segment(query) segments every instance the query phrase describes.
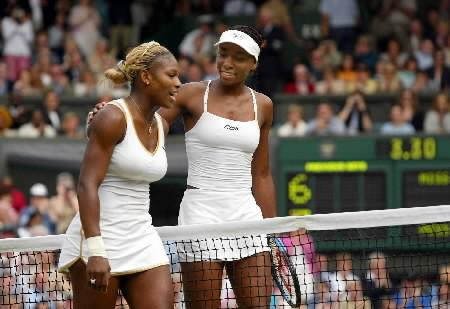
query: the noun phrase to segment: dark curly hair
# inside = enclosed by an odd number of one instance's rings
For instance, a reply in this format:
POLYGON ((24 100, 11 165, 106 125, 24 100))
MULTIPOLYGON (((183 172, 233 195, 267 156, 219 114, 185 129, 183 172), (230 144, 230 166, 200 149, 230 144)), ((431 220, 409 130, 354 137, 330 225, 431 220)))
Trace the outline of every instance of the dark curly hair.
POLYGON ((235 30, 243 32, 250 36, 258 45, 261 49, 263 46, 264 41, 263 37, 259 31, 254 28, 250 26, 241 25, 237 25, 232 27, 231 26, 230 30, 235 30))

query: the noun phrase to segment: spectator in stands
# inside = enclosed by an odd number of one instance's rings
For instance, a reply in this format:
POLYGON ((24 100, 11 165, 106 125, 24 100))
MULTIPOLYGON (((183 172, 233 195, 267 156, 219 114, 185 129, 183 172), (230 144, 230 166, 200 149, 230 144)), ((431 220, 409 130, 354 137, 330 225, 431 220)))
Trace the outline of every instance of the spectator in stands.
POLYGON ((96 97, 98 93, 97 88, 98 84, 95 76, 92 71, 91 71, 86 68, 81 72, 79 80, 74 82, 73 89, 73 94, 78 97, 96 97))
POLYGON ((10 129, 13 123, 13 119, 10 113, 6 107, 0 106, 0 137, 4 137, 13 136, 15 132, 10 129))
POLYGON ((354 55, 356 63, 361 63, 365 64, 368 68, 370 72, 374 72, 376 64, 378 60, 378 55, 374 48, 371 36, 365 35, 361 35, 358 39, 357 43, 355 47, 354 55))
POLYGON ((7 95, 9 91, 8 78, 8 69, 6 64, 4 61, 0 61, 0 96, 2 96, 7 95))
POLYGON ((80 139, 84 137, 83 132, 80 127, 80 122, 81 122, 80 118, 76 113, 72 112, 69 111, 64 114, 61 133, 64 137, 76 139, 80 139))
POLYGON ((330 66, 326 66, 323 72, 323 80, 317 81, 315 88, 315 92, 320 95, 339 95, 345 93, 346 89, 346 85, 344 81, 336 78, 334 69, 330 66))
MULTIPOLYGON (((115 55, 120 59, 124 58, 127 49, 131 46, 135 45, 135 41, 136 36, 134 32, 132 20, 132 14, 131 9, 134 1, 111 1, 108 6, 109 28, 109 34, 111 46, 115 55)), ((111 64, 102 67, 102 72, 112 65, 111 64)), ((96 71, 97 74, 100 71, 96 71)))
POLYGON ((46 227, 51 234, 56 234, 56 225, 48 214, 49 203, 48 192, 47 188, 44 184, 40 183, 35 183, 30 189, 30 204, 25 208, 21 211, 19 219, 19 227, 25 228, 36 225, 42 225, 46 227))
POLYGON ((43 111, 46 123, 51 126, 57 131, 61 129, 62 121, 62 114, 60 108, 60 100, 57 94, 52 91, 48 91, 45 96, 43 107, 43 111))
POLYGON ((86 66, 80 53, 76 50, 66 59, 68 61, 64 63, 63 64, 63 68, 65 69, 65 73, 68 77, 69 79, 72 83, 78 81, 80 78, 82 73, 86 68, 86 66))
POLYGON ((360 280, 350 280, 346 282, 346 293, 342 295, 342 297, 339 301, 339 309, 342 309, 373 308, 371 302, 368 297, 364 296, 362 286, 360 280))
POLYGON ((277 132, 280 137, 299 137, 305 135, 306 128, 306 124, 303 118, 303 110, 301 106, 297 104, 290 104, 288 107, 287 121, 282 125, 278 128, 277 132))
POLYGON ((27 201, 25 196, 23 192, 18 189, 14 184, 12 178, 8 176, 5 176, 0 183, 0 186, 4 186, 10 189, 11 198, 12 202, 12 206, 18 215, 21 211, 21 210, 27 206, 27 201))
POLYGON ((298 39, 296 35, 294 27, 289 13, 289 9, 287 5, 285 0, 267 0, 261 5, 260 10, 266 10, 272 12, 273 22, 275 26, 283 28, 286 35, 289 39, 295 43, 297 43, 298 39))
POLYGON ((428 75, 425 71, 418 71, 416 74, 415 80, 413 85, 410 89, 414 91, 416 93, 434 93, 439 90, 437 89, 436 89, 434 84, 430 83, 428 75))
POLYGON ((392 298, 397 309, 398 308, 404 308, 408 309, 419 308, 424 308, 422 301, 421 292, 422 283, 421 280, 410 278, 406 278, 401 280, 399 292, 395 293, 392 298))
POLYGON ((432 293, 431 308, 448 308, 450 303, 450 285, 449 287, 450 282, 449 278, 450 272, 450 265, 442 265, 439 269, 439 282, 437 286, 432 286, 432 293))
POLYGON ((41 50, 37 56, 37 60, 36 62, 32 67, 32 73, 35 72, 36 76, 40 81, 41 87, 43 89, 50 87, 51 83, 51 74, 50 72, 52 59, 51 61, 51 53, 48 47, 46 47, 41 50))
POLYGON ((329 103, 322 103, 318 105, 316 113, 316 118, 308 122, 306 130, 306 135, 341 135, 345 134, 345 127, 343 123, 339 118, 334 115, 333 109, 329 103))
POLYGON ((44 137, 51 138, 56 136, 56 130, 50 125, 46 124, 44 115, 42 109, 36 109, 32 111, 31 121, 21 126, 18 131, 18 137, 33 138, 44 137))
POLYGON ((96 42, 95 49, 88 59, 89 69, 95 74, 95 78, 98 80, 103 76, 103 72, 108 68, 113 67, 116 62, 117 62, 111 51, 108 50, 108 43, 106 39, 101 39, 96 42))
POLYGON ((7 64, 8 70, 8 78, 10 82, 14 82, 19 79, 19 77, 22 71, 30 68, 31 64, 31 56, 32 52, 31 47, 34 38, 33 25, 23 9, 17 6, 12 9, 11 15, 3 18, 1 22, 1 29, 3 41, 3 55, 7 64))
POLYGON ((400 81, 402 89, 403 88, 412 88, 415 82, 417 71, 417 62, 415 58, 411 57, 406 60, 406 61, 403 67, 398 73, 398 78, 400 81))
POLYGON ((342 55, 337 49, 337 47, 335 41, 331 40, 324 40, 319 43, 319 47, 318 48, 320 51, 322 59, 323 66, 325 67, 330 66, 334 69, 336 69, 341 65, 342 61, 342 55))
POLYGON ((447 39, 446 45, 443 49, 443 50, 445 57, 445 62, 446 66, 450 66, 450 34, 447 39))
POLYGON ((321 32, 324 37, 329 37, 336 41, 339 50, 347 53, 351 53, 357 36, 357 28, 359 20, 359 8, 356 0, 321 0, 319 9, 322 16, 321 27, 321 32))
POLYGON ((371 30, 380 41, 393 36, 399 39, 403 47, 407 49, 408 41, 408 35, 407 35, 410 22, 415 15, 417 5, 416 0, 381 0, 381 6, 378 10, 378 15, 374 18, 371 30))
POLYGON ((255 4, 251 1, 247 0, 226 0, 224 4, 224 9, 223 11, 225 16, 251 16, 256 15, 256 8, 255 4))
POLYGON ((388 62, 381 61, 377 67, 379 75, 377 82, 377 91, 387 93, 398 92, 401 88, 400 79, 399 81, 396 67, 392 63, 388 62))
POLYGON ((21 71, 19 79, 15 83, 13 88, 13 92, 17 93, 18 95, 25 96, 37 96, 41 94, 42 86, 39 75, 36 79, 36 74, 32 74, 31 70, 26 69, 21 71))
POLYGON ((0 185, 0 226, 13 226, 17 224, 18 219, 18 215, 14 209, 12 203, 12 195, 11 188, 5 185, 1 184, 0 185))
POLYGON ((382 299, 392 294, 393 288, 393 284, 391 280, 390 276, 386 267, 386 259, 384 254, 380 252, 374 252, 368 255, 368 268, 367 272, 363 281, 364 285, 365 294, 369 297, 373 307, 373 309, 382 309, 382 299))
POLYGON ((426 71, 429 77, 430 81, 433 85, 433 89, 442 90, 450 90, 450 67, 446 66, 445 61, 445 56, 442 50, 437 50, 434 55, 434 66, 426 71))
POLYGON ((373 125, 372 121, 364 96, 360 91, 353 93, 347 97, 345 104, 338 116, 345 125, 346 131, 347 134, 354 135, 371 132, 373 125))
POLYGON ((416 18, 412 21, 410 25, 409 46, 409 51, 413 54, 415 54, 420 48, 420 44, 423 40, 424 38, 424 34, 423 25, 421 21, 421 20, 416 18))
POLYGON ((315 297, 314 304, 314 309, 336 309, 339 304, 336 302, 337 300, 333 298, 333 293, 331 293, 330 286, 330 281, 328 280, 320 279, 316 281, 315 282, 315 288, 314 299, 315 297))
POLYGON ((213 80, 219 78, 219 74, 217 68, 214 57, 204 57, 200 59, 200 63, 202 70, 204 73, 202 80, 213 80))
POLYGON ((434 46, 432 40, 428 39, 424 39, 420 44, 420 46, 419 50, 415 52, 415 56, 417 61, 419 70, 427 70, 433 67, 434 62, 433 58, 434 50, 434 46))
POLYGON ((387 48, 386 52, 381 55, 381 59, 391 63, 395 65, 398 69, 399 68, 403 67, 405 63, 408 58, 408 55, 402 51, 402 47, 399 41, 395 38, 391 38, 388 42, 387 44, 387 48))
POLYGON ((94 50, 96 42, 100 37, 100 24, 101 20, 98 12, 95 6, 93 5, 91 0, 79 0, 78 4, 74 5, 70 10, 69 23, 72 34, 76 42, 84 57, 87 58, 91 55, 94 50))
POLYGON ((199 26, 185 35, 179 47, 179 51, 181 55, 189 58, 195 60, 203 56, 212 56, 214 50, 213 46, 217 39, 212 29, 213 25, 213 17, 210 15, 205 15, 198 17, 199 26))
MULTIPOLYGON (((333 299, 344 300, 349 298, 349 290, 347 290, 347 282, 352 281, 360 281, 359 277, 353 273, 353 268, 352 257, 350 253, 346 252, 338 252, 336 255, 336 272, 331 273, 330 280, 330 288, 332 295, 333 299)), ((360 288, 360 285, 356 285, 355 288, 360 288)))
POLYGON ((301 64, 294 65, 293 73, 294 81, 285 85, 284 90, 285 93, 294 94, 306 95, 314 93, 315 89, 315 86, 308 69, 305 65, 301 64))
POLYGON ((377 90, 377 82, 371 78, 369 70, 365 63, 358 63, 356 70, 356 80, 352 81, 346 83, 346 91, 349 93, 356 91, 360 91, 365 94, 368 95, 374 94, 377 90))
POLYGON ((13 122, 11 126, 11 129, 16 129, 18 128, 27 122, 28 122, 29 118, 29 112, 28 108, 24 105, 21 97, 18 93, 14 92, 12 92, 8 97, 8 108, 9 112, 13 119, 13 122))
POLYGON ((203 76, 203 72, 199 64, 195 62, 193 63, 191 63, 188 68, 186 74, 186 82, 198 82, 202 80, 203 76))
POLYGON ((439 93, 435 98, 433 104, 432 109, 427 112, 425 116, 424 125, 424 132, 431 134, 450 133, 450 105, 448 95, 444 93, 439 93))
POLYGON ((260 60, 255 73, 255 77, 258 91, 270 96, 275 92, 280 90, 280 80, 282 80, 284 72, 282 55, 285 44, 286 38, 285 28, 279 25, 274 22, 273 12, 266 7, 262 7, 260 10, 258 15, 257 28, 263 36, 265 42, 265 46, 261 51, 260 60))
POLYGON ((50 74, 51 82, 49 86, 49 88, 53 91, 59 96, 64 94, 68 92, 69 90, 70 85, 68 77, 64 74, 63 70, 60 64, 52 64, 50 68, 50 74))
POLYGON ((54 57, 57 59, 57 63, 61 63, 63 61, 64 49, 64 40, 66 33, 67 27, 66 22, 66 18, 64 14, 60 13, 56 15, 54 24, 51 25, 48 30, 48 39, 49 47, 54 57))
POLYGON ((409 89, 404 89, 400 94, 398 102, 402 108, 402 112, 404 120, 411 124, 414 128, 417 133, 423 131, 424 113, 421 109, 419 102, 416 95, 413 91, 409 89))
POLYGON ((337 74, 337 78, 342 80, 347 83, 348 82, 352 82, 356 80, 356 74, 354 60, 353 56, 350 54, 346 54, 343 58, 342 65, 340 69, 337 74))
POLYGON ((313 79, 316 80, 320 80, 323 78, 323 74, 324 64, 322 50, 319 48, 317 48, 312 50, 309 63, 310 73, 313 79))
POLYGON ((414 134, 415 130, 413 126, 405 120, 402 106, 398 104, 393 104, 390 110, 390 121, 383 124, 379 132, 384 135, 405 135, 414 134))
POLYGON ((51 197, 49 201, 49 205, 48 212, 49 216, 57 225, 57 234, 65 233, 65 232, 69 224, 74 216, 78 211, 78 202, 76 193, 75 188, 75 182, 72 175, 67 172, 63 172, 58 174, 56 180, 56 195, 51 197))
POLYGON ((449 26, 448 21, 443 20, 439 20, 437 27, 436 32, 434 39, 435 46, 439 49, 445 47, 446 43, 447 43, 447 39, 449 35, 449 26))

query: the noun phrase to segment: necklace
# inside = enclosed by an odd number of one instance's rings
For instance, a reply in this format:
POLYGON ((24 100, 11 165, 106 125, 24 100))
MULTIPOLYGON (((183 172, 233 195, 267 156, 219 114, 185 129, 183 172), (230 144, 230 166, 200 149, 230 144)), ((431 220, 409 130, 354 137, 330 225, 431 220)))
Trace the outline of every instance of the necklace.
POLYGON ((148 128, 148 134, 151 135, 152 131, 153 119, 155 118, 152 118, 152 120, 150 124, 149 124, 140 107, 136 102, 132 96, 130 94, 130 98, 132 102, 136 105, 139 110, 140 113, 145 123, 148 128))

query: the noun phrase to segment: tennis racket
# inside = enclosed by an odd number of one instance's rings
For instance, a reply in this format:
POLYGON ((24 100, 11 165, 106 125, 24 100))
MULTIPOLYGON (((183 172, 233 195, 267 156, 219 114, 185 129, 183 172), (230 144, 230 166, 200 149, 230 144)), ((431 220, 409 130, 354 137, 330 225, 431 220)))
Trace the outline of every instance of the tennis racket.
POLYGON ((271 256, 271 266, 272 276, 284 299, 291 307, 299 307, 301 298, 300 295, 300 287, 295 268, 290 259, 285 246, 279 238, 272 236, 268 236, 268 243, 271 250, 270 252, 271 256))

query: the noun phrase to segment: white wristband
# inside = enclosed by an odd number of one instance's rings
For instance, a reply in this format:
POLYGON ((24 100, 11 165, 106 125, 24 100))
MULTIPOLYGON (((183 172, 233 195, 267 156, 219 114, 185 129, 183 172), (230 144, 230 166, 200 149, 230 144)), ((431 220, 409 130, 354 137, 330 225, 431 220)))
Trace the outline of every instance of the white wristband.
POLYGON ((93 236, 95 237, 90 237, 85 240, 87 241, 88 253, 89 257, 94 256, 100 256, 106 258, 107 256, 105 246, 103 240, 101 236, 93 236))

